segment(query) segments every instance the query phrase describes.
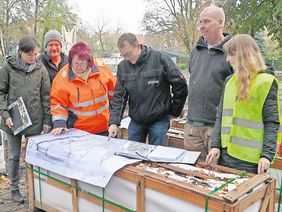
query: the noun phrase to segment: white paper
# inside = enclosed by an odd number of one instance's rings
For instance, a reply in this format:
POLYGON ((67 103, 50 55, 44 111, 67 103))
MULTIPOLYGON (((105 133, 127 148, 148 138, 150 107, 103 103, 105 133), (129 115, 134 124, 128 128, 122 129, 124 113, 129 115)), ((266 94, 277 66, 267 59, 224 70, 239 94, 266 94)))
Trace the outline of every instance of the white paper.
POLYGON ((183 150, 177 149, 177 151, 184 151, 180 158, 172 151, 177 148, 165 147, 161 147, 125 140, 112 138, 109 142, 107 136, 101 136, 92 134, 76 129, 70 129, 64 133, 56 136, 50 134, 46 134, 38 136, 30 137, 28 143, 26 157, 26 161, 33 165, 38 166, 61 175, 98 186, 105 187, 114 173, 116 171, 128 164, 131 164, 146 159, 141 156, 145 155, 147 156, 155 149, 160 149, 153 156, 160 158, 150 158, 155 161, 166 162, 171 162, 172 160, 170 155, 179 159, 172 161, 176 163, 189 163, 194 164, 200 153, 190 152, 183 150), (141 157, 133 159, 116 155, 117 152, 138 153, 141 157), (163 152, 165 148, 167 152, 163 152))

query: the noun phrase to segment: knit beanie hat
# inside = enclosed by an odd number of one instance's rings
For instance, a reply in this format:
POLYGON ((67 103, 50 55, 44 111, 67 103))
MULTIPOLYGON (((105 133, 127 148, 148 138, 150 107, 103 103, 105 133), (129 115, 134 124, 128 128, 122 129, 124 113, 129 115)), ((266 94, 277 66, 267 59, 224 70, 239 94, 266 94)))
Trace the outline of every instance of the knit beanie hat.
POLYGON ((44 37, 44 47, 46 47, 49 41, 50 42, 51 40, 55 40, 59 42, 60 42, 60 43, 62 47, 63 38, 61 34, 56 30, 51 30, 47 32, 44 37))

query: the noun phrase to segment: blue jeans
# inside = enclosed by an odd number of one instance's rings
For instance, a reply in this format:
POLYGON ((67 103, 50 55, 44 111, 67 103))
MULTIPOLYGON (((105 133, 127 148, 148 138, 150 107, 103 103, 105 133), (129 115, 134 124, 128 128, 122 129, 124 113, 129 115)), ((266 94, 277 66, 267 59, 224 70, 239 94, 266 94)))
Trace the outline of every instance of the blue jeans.
POLYGON ((166 145, 167 133, 168 130, 170 126, 170 121, 168 116, 166 117, 161 119, 157 121, 150 124, 141 124, 136 122, 132 120, 131 121, 128 128, 128 140, 145 143, 148 134, 149 138, 149 144, 158 145, 166 145))

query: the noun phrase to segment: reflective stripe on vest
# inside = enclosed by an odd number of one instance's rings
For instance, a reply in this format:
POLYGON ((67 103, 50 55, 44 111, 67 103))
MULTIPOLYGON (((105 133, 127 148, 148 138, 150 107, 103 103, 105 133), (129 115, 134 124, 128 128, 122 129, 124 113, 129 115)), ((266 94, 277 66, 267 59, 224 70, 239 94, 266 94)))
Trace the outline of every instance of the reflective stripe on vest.
POLYGON ((232 135, 230 142, 238 145, 246 147, 253 148, 261 150, 263 145, 263 143, 262 142, 258 142, 250 140, 237 137, 233 136, 232 135))
MULTIPOLYGON (((278 87, 278 82, 275 77, 269 74, 262 73, 255 76, 250 85, 249 90, 250 99, 242 101, 237 99, 238 87, 237 77, 236 74, 231 77, 226 84, 224 92, 221 131, 221 139, 222 147, 227 149, 228 154, 236 158, 253 163, 258 163, 263 145, 264 135, 264 129, 262 113, 264 103, 274 79, 278 87)), ((279 116, 280 114, 280 103, 278 100, 278 104, 279 116)), ((277 92, 277 97, 279 100, 279 96, 277 92)), ((279 140, 280 136, 278 136, 279 140)))
POLYGON ((222 113, 222 116, 233 116, 233 109, 224 109, 222 113))
POLYGON ((106 94, 102 96, 89 101, 74 103, 76 102, 70 102, 72 103, 74 107, 85 107, 93 105, 99 103, 106 101, 107 97, 107 94, 106 94))
POLYGON ((68 110, 69 110, 75 114, 75 115, 84 116, 94 116, 101 113, 105 110, 109 108, 109 104, 107 102, 107 104, 101 107, 97 110, 90 111, 84 112, 79 111, 74 109, 68 108, 68 110))
POLYGON ((249 128, 258 129, 262 129, 263 131, 264 127, 263 122, 259 122, 247 120, 240 119, 238 118, 234 118, 233 120, 233 124, 236 125, 249 128))

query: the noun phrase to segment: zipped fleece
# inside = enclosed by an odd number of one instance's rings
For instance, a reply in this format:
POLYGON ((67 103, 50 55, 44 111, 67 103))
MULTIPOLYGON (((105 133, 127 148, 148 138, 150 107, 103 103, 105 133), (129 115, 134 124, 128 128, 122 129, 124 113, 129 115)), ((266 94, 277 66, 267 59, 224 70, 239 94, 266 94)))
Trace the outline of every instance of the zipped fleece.
POLYGON ((124 60, 118 65, 117 76, 117 80, 110 118, 110 124, 120 124, 127 101, 129 98, 129 115, 131 119, 139 123, 144 124, 151 123, 169 115, 179 116, 184 106, 188 92, 186 80, 182 74, 177 68, 171 58, 158 51, 155 51, 151 48, 141 44, 141 53, 136 63, 137 64, 132 64, 128 61, 124 60))
POLYGON ((1 124, 1 129, 11 134, 14 134, 8 127, 5 123, 6 119, 11 116, 8 111, 8 105, 14 102, 20 97, 22 97, 26 107, 32 123, 32 125, 25 129, 21 134, 28 135, 26 136, 40 134, 42 131, 43 124, 51 126, 50 101, 50 81, 48 73, 45 68, 39 60, 36 67, 33 71, 28 73, 24 72, 16 63, 16 58, 11 56, 7 58, 0 71, 0 113, 2 117, 1 124))
MULTIPOLYGON (((218 106, 223 89, 223 85, 226 77, 232 74, 233 70, 228 62, 226 62, 226 57, 223 51, 223 45, 231 38, 227 38, 221 43, 217 46, 208 49, 208 45, 202 35, 198 41, 197 45, 192 51, 190 56, 189 65, 189 70, 190 74, 189 83, 188 110, 188 120, 204 122, 210 124, 214 124, 216 115, 216 107, 218 106)), ((229 34, 224 34, 225 38, 229 34)))

